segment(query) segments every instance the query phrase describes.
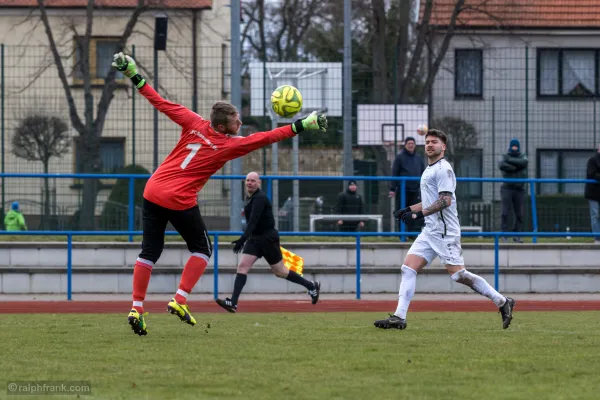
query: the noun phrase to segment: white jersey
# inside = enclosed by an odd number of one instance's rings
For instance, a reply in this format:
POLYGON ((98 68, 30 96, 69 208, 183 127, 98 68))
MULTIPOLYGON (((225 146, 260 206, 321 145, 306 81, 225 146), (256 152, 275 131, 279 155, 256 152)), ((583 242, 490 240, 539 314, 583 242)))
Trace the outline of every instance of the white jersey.
POLYGON ((448 192, 452 193, 452 202, 450 206, 440 211, 425 217, 425 227, 423 232, 429 234, 437 234, 453 236, 460 236, 461 232, 458 216, 455 190, 456 192, 456 179, 451 165, 443 158, 433 164, 429 165, 425 170, 421 177, 420 183, 422 206, 423 210, 429 207, 440 198, 439 192, 448 192))

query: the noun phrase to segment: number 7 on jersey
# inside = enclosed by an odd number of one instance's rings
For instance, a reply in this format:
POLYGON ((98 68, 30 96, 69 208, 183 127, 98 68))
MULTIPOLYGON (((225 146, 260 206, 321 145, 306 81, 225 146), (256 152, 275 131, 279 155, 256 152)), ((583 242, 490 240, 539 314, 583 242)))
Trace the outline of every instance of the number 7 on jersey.
POLYGON ((191 150, 187 157, 184 160, 180 165, 181 169, 185 169, 186 167, 196 154, 199 150, 201 148, 202 144, 197 143, 193 143, 186 146, 186 148, 191 150))

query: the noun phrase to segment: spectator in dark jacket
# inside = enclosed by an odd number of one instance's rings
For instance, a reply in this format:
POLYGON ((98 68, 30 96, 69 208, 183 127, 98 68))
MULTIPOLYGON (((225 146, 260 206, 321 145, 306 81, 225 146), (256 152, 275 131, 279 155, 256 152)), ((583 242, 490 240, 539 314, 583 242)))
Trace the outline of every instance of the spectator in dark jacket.
MULTIPOLYGON (((396 157, 393 163, 392 172, 392 176, 396 177, 403 176, 420 177, 425 169, 425 161, 423 157, 415 151, 416 147, 416 143, 414 138, 409 136, 405 139, 404 148, 396 157)), ((420 202, 420 180, 410 180, 406 181, 405 192, 405 205, 411 205, 416 204, 420 202)), ((396 198, 396 210, 401 209, 401 197, 400 193, 401 183, 400 181, 395 180, 391 182, 389 196, 396 198)), ((407 231, 412 232, 421 230, 423 220, 412 221, 407 224, 407 231)))
MULTIPOLYGON (((513 232, 517 232, 521 231, 523 223, 524 203, 526 190, 525 189, 526 182, 504 182, 501 187, 501 194, 502 210, 501 219, 502 231, 509 232, 508 219, 511 207, 513 209, 515 217, 513 232)), ((518 139, 514 138, 510 141, 508 151, 499 163, 499 168, 502 172, 503 178, 512 179, 526 179, 528 176, 528 157, 520 151, 520 143, 518 139)), ((518 237, 514 237, 512 241, 520 243, 523 241, 518 237)))
MULTIPOLYGON (((600 182, 598 184, 590 183, 586 183, 585 186, 584 197, 589 201, 590 213, 592 232, 597 234, 594 239, 594 243, 600 244, 600 182)), ((589 159, 587 164, 586 179, 595 180, 600 181, 600 144, 599 143, 596 154, 589 159)))
MULTIPOLYGON (((335 210, 337 214, 354 215, 363 215, 363 201, 361 197, 357 192, 357 186, 355 181, 349 181, 347 190, 338 194, 336 206, 335 210)), ((339 220, 337 223, 341 231, 346 232, 356 231, 357 227, 364 228, 364 221, 354 220, 339 220)))

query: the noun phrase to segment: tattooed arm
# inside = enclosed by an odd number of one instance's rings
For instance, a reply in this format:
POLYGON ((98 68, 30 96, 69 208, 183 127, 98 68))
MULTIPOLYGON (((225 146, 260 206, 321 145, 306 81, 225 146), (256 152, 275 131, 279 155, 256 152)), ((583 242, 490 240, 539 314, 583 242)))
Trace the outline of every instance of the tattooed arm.
POLYGON ((452 202, 452 193, 445 191, 439 193, 440 197, 430 206, 424 209, 423 210, 423 215, 426 216, 431 215, 450 206, 452 202))

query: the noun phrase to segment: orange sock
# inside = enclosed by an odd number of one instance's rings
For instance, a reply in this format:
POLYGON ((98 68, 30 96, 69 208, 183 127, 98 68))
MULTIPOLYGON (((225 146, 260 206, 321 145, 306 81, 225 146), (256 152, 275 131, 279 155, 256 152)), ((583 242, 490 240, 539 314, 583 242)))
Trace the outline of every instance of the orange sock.
POLYGON ((193 253, 189 258, 184 268, 178 289, 175 296, 175 301, 180 304, 187 304, 187 297, 201 277, 208 263, 208 258, 206 255, 198 253, 193 253))
POLYGON ((133 293, 132 297, 133 301, 133 308, 142 313, 144 312, 143 305, 151 275, 153 263, 147 260, 138 259, 135 263, 133 277, 133 293))

